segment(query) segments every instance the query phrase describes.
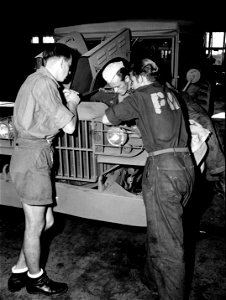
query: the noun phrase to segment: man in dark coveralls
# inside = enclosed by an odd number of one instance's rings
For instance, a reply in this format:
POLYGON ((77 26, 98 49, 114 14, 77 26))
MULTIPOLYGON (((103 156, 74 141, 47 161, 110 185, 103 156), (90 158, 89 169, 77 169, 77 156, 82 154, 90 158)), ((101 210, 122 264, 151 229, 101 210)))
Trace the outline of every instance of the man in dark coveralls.
MULTIPOLYGON (((194 165, 189 146, 189 139, 182 110, 176 96, 168 89, 157 81, 155 76, 156 70, 152 64, 144 65, 142 60, 132 66, 130 76, 132 83, 132 87, 135 91, 120 103, 108 108, 101 121, 107 125, 118 125, 123 122, 134 119, 138 128, 141 132, 143 143, 148 155, 142 178, 142 189, 147 219, 147 262, 145 270, 146 282, 151 290, 157 290, 159 300, 182 300, 185 296, 184 234, 182 220, 184 208, 190 197, 193 190, 195 175, 194 165)), ((112 88, 117 89, 120 85, 121 79, 119 75, 121 66, 111 62, 103 71, 103 78, 112 88)))
POLYGON ((14 108, 15 146, 10 165, 10 171, 11 177, 21 201, 25 217, 25 228, 23 244, 18 260, 12 269, 12 273, 8 281, 8 287, 11 292, 15 292, 26 286, 27 292, 33 294, 41 293, 46 295, 59 294, 66 292, 68 288, 67 283, 56 282, 50 279, 40 265, 41 247, 41 237, 44 231, 51 227, 54 221, 52 208, 53 202, 51 178, 51 171, 53 163, 53 150, 52 141, 61 129, 68 134, 72 134, 75 130, 77 118, 77 106, 80 100, 77 92, 69 89, 63 90, 67 105, 65 106, 62 102, 59 90, 59 82, 63 82, 69 74, 70 67, 72 63, 73 50, 63 44, 56 43, 49 49, 43 52, 43 57, 44 65, 34 73, 28 76, 18 92, 14 108))

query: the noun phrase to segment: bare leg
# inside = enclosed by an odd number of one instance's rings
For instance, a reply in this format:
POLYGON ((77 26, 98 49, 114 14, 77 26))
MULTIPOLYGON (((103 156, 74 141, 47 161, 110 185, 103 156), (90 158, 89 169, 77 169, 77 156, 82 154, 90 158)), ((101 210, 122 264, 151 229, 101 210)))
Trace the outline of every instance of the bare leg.
POLYGON ((37 273, 41 270, 39 265, 41 249, 40 248, 40 238, 42 231, 46 231, 48 229, 52 226, 54 221, 52 207, 38 206, 32 206, 24 204, 23 203, 23 207, 25 215, 25 229, 23 246, 20 253, 18 260, 15 266, 16 269, 22 269, 28 266, 29 267, 29 259, 30 255, 32 255, 31 251, 33 252, 32 248, 37 250, 35 252, 37 256, 35 259, 36 263, 35 262, 36 267, 34 268, 39 270, 36 272, 32 272, 32 269, 29 268, 30 274, 37 273), (28 251, 28 256, 26 262, 25 255, 26 251, 28 251))

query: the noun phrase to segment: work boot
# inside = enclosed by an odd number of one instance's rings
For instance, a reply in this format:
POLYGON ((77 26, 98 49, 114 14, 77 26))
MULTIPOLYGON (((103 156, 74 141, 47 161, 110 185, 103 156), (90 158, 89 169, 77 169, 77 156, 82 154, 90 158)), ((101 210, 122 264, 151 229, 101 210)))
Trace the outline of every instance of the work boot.
POLYGON ((26 272, 18 273, 12 273, 10 277, 9 276, 8 285, 8 290, 11 292, 16 292, 20 290, 24 287, 25 287, 27 278, 27 270, 26 272))
POLYGON ((48 295, 57 294, 61 294, 65 293, 68 289, 68 287, 66 283, 56 282, 52 280, 47 276, 46 272, 44 272, 40 277, 36 278, 29 278, 31 277, 27 276, 26 288, 28 293, 33 294, 44 294, 48 296, 48 295))

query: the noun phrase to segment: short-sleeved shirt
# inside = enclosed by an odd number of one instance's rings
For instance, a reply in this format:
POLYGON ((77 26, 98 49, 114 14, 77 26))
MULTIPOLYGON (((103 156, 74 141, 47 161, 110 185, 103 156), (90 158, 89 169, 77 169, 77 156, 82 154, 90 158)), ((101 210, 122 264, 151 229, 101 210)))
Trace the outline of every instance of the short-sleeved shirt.
POLYGON ((188 146, 188 135, 183 113, 179 103, 175 95, 168 89, 162 86, 157 81, 155 83, 140 87, 136 90, 122 102, 116 105, 111 107, 106 110, 106 115, 111 124, 118 125, 124 121, 128 121, 134 118, 141 133, 144 146, 147 152, 151 152, 164 149, 186 147, 188 146))
POLYGON ((64 106, 58 89, 59 85, 58 83, 52 75, 45 67, 41 67, 40 69, 28 76, 18 92, 14 107, 14 125, 21 138, 28 138, 32 137, 51 140, 59 131, 62 128, 70 122, 74 115, 64 106))

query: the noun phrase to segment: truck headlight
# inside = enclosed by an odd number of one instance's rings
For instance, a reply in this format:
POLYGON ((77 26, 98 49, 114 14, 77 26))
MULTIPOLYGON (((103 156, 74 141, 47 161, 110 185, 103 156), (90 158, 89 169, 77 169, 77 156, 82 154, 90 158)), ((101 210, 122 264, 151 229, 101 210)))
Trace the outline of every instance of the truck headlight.
POLYGON ((8 139, 12 138, 13 134, 13 128, 11 124, 9 124, 1 123, 1 120, 0 123, 0 138, 4 139, 8 139))
POLYGON ((126 142, 128 138, 128 136, 125 130, 119 127, 111 127, 107 132, 107 139, 108 141, 111 145, 119 147, 124 145, 126 142))

